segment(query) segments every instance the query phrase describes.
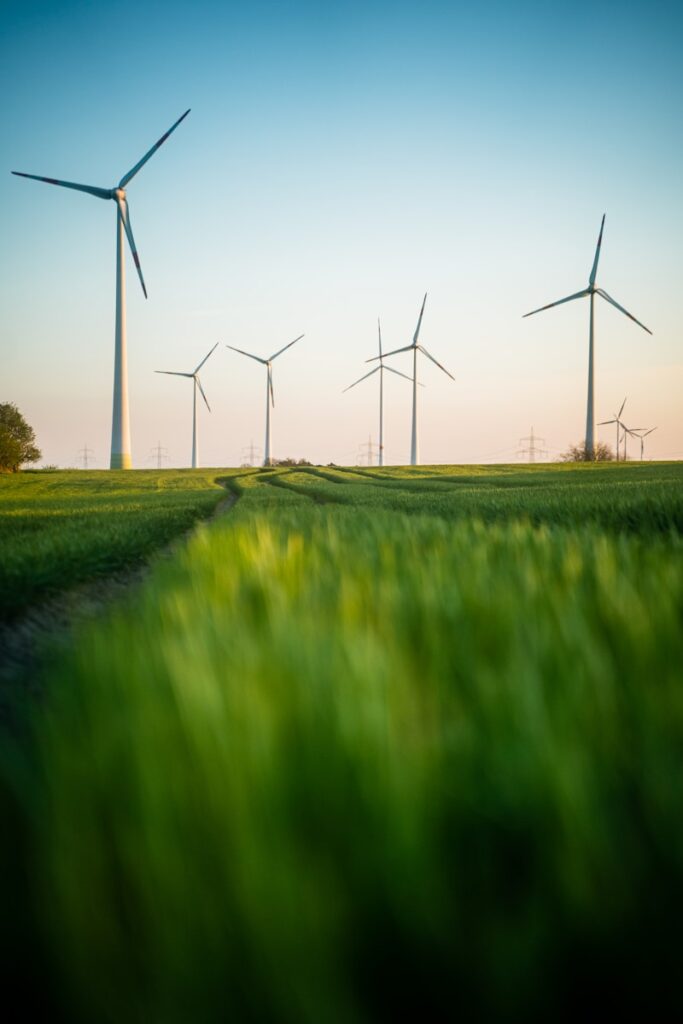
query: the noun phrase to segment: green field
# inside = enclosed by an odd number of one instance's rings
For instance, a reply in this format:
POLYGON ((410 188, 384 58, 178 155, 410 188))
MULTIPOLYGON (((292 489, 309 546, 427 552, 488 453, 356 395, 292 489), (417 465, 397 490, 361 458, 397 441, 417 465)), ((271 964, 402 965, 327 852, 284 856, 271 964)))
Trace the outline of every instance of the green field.
POLYGON ((215 481, 216 474, 203 471, 86 472, 82 471, 48 472, 43 471, 0 477, 0 619, 17 615, 31 604, 85 580, 105 576, 145 559, 150 553, 190 527, 199 518, 206 516, 226 494, 215 481))
POLYGON ((14 842, 3 849, 8 957, 15 976, 41 977, 37 1008, 68 1020, 366 1022, 390 1020, 577 1019, 623 1011, 669 1019, 683 1008, 678 984, 683 864, 683 466, 652 464, 572 467, 453 467, 370 470, 320 469, 204 474, 205 500, 215 502, 216 478, 240 494, 234 509, 195 532, 125 603, 78 632, 70 650, 49 667, 47 702, 34 714, 33 741, 3 756, 3 808, 14 842))

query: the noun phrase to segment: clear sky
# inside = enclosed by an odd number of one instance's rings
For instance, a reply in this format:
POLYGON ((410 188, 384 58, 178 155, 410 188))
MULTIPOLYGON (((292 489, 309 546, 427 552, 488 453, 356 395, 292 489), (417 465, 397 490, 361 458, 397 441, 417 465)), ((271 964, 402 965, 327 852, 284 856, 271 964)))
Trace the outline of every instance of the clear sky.
MULTIPOLYGON (((251 440, 263 447, 265 375, 260 366, 222 347, 225 342, 267 356, 304 331, 306 337, 275 363, 274 455, 354 464, 361 443, 377 436, 377 378, 341 395, 375 353, 378 314, 389 349, 410 343, 424 290, 429 292, 421 341, 456 377, 455 384, 425 360, 421 368, 421 453, 423 462, 509 461, 532 425, 553 455, 584 436, 588 334, 587 299, 523 320, 522 313, 586 286, 603 211, 607 216, 598 283, 655 332, 650 337, 602 301, 597 308, 596 418, 608 419, 628 394, 624 417, 628 426, 659 426, 646 447, 652 457, 683 457, 683 60, 683 7, 680 2, 468 3, 339 2, 49 3, 3 0, 0 78, 3 111, 0 267, 0 401, 15 401, 34 426, 47 462, 73 466, 84 443, 94 449, 98 466, 108 466, 112 396, 115 279, 115 205, 84 195, 9 176, 13 169, 111 188, 188 106, 193 111, 128 188, 131 217, 149 293, 146 302, 128 259, 128 334, 133 460, 143 468, 156 441, 167 447, 172 466, 190 463, 191 391, 190 381, 155 375, 154 369, 191 370, 216 341, 222 342, 201 375, 213 412, 200 414, 200 458, 204 465, 235 465, 251 440)), ((411 384, 391 376, 386 383, 386 460, 409 461, 411 384)), ((407 353, 392 360, 399 370, 411 372, 407 353)), ((599 432, 612 443, 612 427, 599 432)))

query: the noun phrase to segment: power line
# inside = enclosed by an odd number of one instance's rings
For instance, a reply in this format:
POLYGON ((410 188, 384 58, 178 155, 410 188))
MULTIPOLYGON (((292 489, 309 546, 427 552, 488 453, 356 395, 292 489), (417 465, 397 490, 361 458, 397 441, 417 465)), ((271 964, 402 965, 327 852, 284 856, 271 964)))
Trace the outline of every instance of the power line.
POLYGON ((371 436, 369 434, 368 441, 358 446, 359 447, 356 464, 359 465, 366 465, 369 467, 374 464, 375 456, 378 460, 379 450, 378 446, 373 444, 371 436))
POLYGON ((533 425, 530 430, 530 435, 519 439, 520 449, 516 452, 520 456, 528 456, 527 462, 535 464, 536 456, 547 456, 548 452, 544 447, 539 447, 539 442, 545 446, 545 439, 537 437, 534 433, 533 425))
POLYGON ((252 439, 250 445, 242 447, 242 467, 254 467, 254 466, 258 460, 259 465, 261 461, 261 453, 262 449, 258 446, 255 446, 252 439))
POLYGON ((159 441, 157 445, 151 449, 150 454, 148 457, 148 461, 153 458, 156 458, 157 464, 157 468, 161 470, 163 461, 168 461, 168 452, 167 448, 163 447, 159 441))
POLYGON ((78 455, 82 463, 82 467, 85 471, 89 468, 89 457, 94 455, 94 451, 85 444, 83 448, 78 450, 78 455))

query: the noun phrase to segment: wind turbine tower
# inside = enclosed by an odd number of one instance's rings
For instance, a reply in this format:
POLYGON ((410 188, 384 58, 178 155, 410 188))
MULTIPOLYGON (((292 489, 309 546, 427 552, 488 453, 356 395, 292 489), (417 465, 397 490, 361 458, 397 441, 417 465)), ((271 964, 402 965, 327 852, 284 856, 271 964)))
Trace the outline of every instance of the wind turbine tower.
POLYGON ((133 167, 120 180, 118 186, 111 188, 103 188, 14 171, 12 174, 89 194, 101 199, 116 201, 117 233, 115 348, 112 431, 110 469, 130 469, 132 465, 131 454, 127 373, 124 233, 127 238, 145 298, 147 298, 147 292, 133 235, 126 192, 126 187, 135 176, 190 112, 189 108, 133 167))
POLYGON ((623 307, 606 292, 595 284, 600 254, 605 220, 605 215, 603 214, 596 250, 587 288, 523 315, 527 317, 570 301, 588 296, 590 297, 589 344, 586 432, 585 443, 586 457, 590 459, 594 458, 595 444, 594 380, 594 357, 595 341, 594 318, 594 303, 595 295, 599 295, 605 300, 637 324, 648 333, 653 333, 623 307))
MULTIPOLYGON (((417 389, 418 385, 417 374, 417 356, 418 350, 429 359, 452 380, 456 380, 419 342, 419 336, 427 297, 427 293, 425 293, 412 343, 410 345, 385 354, 387 357, 401 352, 412 351, 413 355, 413 398, 411 444, 411 465, 419 465, 418 416, 417 389)), ((374 361, 382 357, 378 356, 366 361, 368 362, 374 361)))
POLYGON ((178 376, 193 379, 193 420, 192 443, 192 469, 198 468, 198 441, 197 418, 197 389, 200 392, 209 412, 211 412, 210 407, 199 378, 199 371, 218 346, 217 342, 196 368, 193 372, 159 371, 154 371, 158 373, 178 376))
POLYGON ((378 317, 379 365, 368 373, 344 389, 343 393, 350 390, 362 381, 379 372, 379 380, 380 384, 379 395, 379 449, 378 464, 380 467, 384 465, 384 440, 383 417, 383 379, 384 369, 410 381, 411 378, 385 364, 382 349, 381 323, 378 317))
POLYGON ((303 333, 267 359, 262 358, 230 345, 225 346, 230 349, 251 358, 265 366, 267 370, 266 409, 265 448, 264 466, 270 466, 272 462, 271 405, 274 409, 274 394, 273 385, 272 362, 280 355, 304 337, 303 333))

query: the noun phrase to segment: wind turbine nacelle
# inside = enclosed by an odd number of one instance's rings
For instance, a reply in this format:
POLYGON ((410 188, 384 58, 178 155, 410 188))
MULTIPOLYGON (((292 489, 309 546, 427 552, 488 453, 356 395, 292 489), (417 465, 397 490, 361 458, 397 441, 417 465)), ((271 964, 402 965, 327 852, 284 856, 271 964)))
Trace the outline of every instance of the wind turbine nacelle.
POLYGON ((112 195, 113 199, 124 201, 126 198, 126 192, 124 188, 119 187, 112 189, 112 195))

